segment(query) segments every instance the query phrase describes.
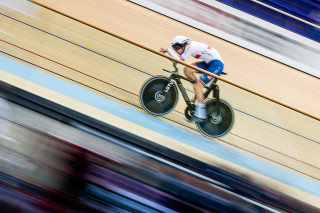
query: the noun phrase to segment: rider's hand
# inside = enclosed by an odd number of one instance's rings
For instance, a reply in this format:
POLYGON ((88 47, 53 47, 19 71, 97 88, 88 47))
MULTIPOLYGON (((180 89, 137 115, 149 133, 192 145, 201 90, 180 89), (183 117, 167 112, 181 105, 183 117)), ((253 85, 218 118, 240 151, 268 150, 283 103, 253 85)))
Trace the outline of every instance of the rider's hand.
POLYGON ((168 48, 165 48, 161 47, 159 51, 162 53, 164 53, 168 52, 168 48))

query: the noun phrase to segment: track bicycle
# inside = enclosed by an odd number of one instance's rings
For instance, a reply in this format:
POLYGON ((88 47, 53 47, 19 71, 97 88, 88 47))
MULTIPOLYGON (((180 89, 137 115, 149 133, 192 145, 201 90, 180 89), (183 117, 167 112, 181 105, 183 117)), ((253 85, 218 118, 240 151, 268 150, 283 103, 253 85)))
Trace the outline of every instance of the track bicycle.
POLYGON ((202 120, 196 119, 192 116, 195 110, 195 105, 191 102, 183 85, 180 79, 186 80, 191 83, 195 82, 191 79, 187 78, 178 74, 177 62, 173 61, 174 71, 163 69, 162 70, 172 74, 168 77, 164 76, 156 76, 149 79, 142 85, 139 98, 143 109, 148 113, 155 116, 159 116, 164 115, 172 111, 175 107, 178 101, 178 94, 177 85, 187 105, 184 112, 185 117, 190 121, 195 122, 199 131, 206 136, 213 137, 221 137, 229 132, 234 122, 234 113, 232 107, 224 100, 220 99, 219 94, 220 92, 219 87, 216 83, 218 79, 216 78, 211 82, 209 86, 205 86, 204 94, 208 119, 202 120), (208 99, 208 95, 213 91, 213 98, 208 99))

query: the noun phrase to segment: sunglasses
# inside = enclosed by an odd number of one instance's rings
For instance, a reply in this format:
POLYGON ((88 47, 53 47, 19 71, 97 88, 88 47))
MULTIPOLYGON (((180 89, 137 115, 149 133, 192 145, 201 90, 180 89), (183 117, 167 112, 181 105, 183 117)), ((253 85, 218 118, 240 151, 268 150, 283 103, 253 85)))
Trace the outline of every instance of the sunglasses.
POLYGON ((176 44, 172 45, 172 48, 176 51, 180 49, 182 49, 182 45, 180 44, 176 44))

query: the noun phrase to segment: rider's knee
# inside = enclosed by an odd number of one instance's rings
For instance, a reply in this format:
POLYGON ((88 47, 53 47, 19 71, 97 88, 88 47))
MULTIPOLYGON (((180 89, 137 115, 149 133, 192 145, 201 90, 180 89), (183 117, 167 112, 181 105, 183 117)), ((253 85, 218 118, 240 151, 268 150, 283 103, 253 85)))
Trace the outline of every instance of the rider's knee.
POLYGON ((189 79, 190 78, 194 79, 195 78, 194 71, 192 68, 188 67, 184 67, 184 71, 185 77, 186 75, 189 79))
POLYGON ((198 81, 194 83, 193 86, 195 90, 198 89, 202 89, 203 87, 203 85, 199 82, 198 81))

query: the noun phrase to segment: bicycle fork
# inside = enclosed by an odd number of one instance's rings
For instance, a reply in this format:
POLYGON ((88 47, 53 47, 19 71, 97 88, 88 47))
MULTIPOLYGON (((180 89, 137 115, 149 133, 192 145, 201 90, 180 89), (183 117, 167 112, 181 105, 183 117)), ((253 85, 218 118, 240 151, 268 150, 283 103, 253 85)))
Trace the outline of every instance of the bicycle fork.
POLYGON ((170 89, 173 84, 174 84, 175 80, 172 78, 171 78, 168 84, 164 90, 164 93, 167 93, 170 89))

